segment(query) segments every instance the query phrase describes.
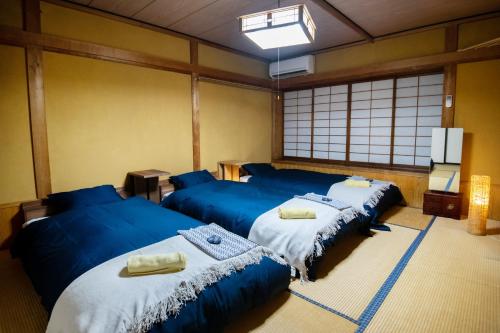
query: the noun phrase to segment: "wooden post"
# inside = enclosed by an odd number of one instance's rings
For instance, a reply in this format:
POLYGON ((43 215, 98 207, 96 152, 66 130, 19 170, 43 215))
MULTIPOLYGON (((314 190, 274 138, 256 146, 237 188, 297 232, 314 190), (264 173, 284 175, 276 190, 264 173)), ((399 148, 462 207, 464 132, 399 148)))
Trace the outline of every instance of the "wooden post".
POLYGON ((271 103, 272 115, 272 160, 278 160, 283 158, 283 139, 284 131, 283 126, 284 126, 283 103, 283 93, 279 92, 273 92, 271 97, 272 97, 271 103))
MULTIPOLYGON (((26 57, 26 72, 28 84, 28 94, 30 121, 33 160, 34 168, 36 192, 38 198, 43 198, 51 193, 51 185, 46 120, 44 94, 43 59, 43 50, 40 46, 27 45, 25 49, 26 57)), ((40 5, 39 0, 23 0, 24 29, 30 32, 41 33, 40 12, 40 5)))
MULTIPOLYGON (((454 118, 456 98, 456 82, 457 64, 449 64, 444 67, 443 101, 442 112, 442 127, 450 128, 454 126, 454 118), (446 100, 447 96, 451 96, 452 102, 451 106, 449 107, 446 106, 446 100)), ((458 25, 454 24, 447 27, 445 37, 445 52, 452 52, 457 50, 458 44, 458 25)))
MULTIPOLYGON (((191 75, 192 108, 192 141, 193 149, 193 170, 200 170, 201 166, 200 147, 200 118, 199 111, 200 113, 199 104, 199 74, 194 71, 191 75)), ((196 68, 198 64, 198 43, 195 41, 190 41, 190 63, 196 68)))

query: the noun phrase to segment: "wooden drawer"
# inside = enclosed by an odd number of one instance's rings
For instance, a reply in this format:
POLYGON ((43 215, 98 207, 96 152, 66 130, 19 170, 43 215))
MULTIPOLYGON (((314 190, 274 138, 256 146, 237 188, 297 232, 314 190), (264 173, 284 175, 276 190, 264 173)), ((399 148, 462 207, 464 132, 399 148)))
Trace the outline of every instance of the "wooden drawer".
POLYGON ((424 193, 424 199, 423 210, 424 214, 434 215, 439 216, 452 218, 456 219, 460 219, 461 193, 456 194, 454 193, 434 191, 428 191, 424 193))

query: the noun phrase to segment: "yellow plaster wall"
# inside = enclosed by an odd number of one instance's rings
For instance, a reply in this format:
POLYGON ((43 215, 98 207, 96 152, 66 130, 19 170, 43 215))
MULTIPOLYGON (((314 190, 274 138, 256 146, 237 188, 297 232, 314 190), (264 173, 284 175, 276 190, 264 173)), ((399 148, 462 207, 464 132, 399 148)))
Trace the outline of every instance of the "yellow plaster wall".
POLYGON ((0 0, 0 25, 5 25, 19 28, 23 28, 23 22, 22 5, 21 0, 0 0))
POLYGON ((464 48, 496 38, 500 37, 500 16, 495 18, 462 24, 461 24, 459 28, 459 33, 458 48, 464 48))

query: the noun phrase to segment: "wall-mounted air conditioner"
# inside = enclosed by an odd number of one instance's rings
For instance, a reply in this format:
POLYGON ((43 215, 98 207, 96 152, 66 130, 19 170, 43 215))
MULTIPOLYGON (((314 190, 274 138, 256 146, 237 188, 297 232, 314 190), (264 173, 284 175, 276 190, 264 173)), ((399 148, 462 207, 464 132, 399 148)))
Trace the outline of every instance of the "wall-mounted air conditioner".
POLYGON ((272 62, 269 67, 269 73, 271 78, 283 78, 302 75, 313 74, 315 65, 315 60, 313 55, 307 55, 305 56, 284 60, 277 62, 272 62))

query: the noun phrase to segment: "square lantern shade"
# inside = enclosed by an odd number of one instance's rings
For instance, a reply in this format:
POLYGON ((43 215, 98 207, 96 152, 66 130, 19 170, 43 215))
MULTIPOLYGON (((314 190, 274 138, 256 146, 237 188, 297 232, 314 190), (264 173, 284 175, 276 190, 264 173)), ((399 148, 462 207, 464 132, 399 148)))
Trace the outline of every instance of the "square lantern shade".
POLYGON ((240 27, 240 31, 251 40, 263 49, 269 49, 288 46, 306 44, 313 42, 315 37, 316 27, 305 5, 294 5, 296 6, 285 7, 243 16, 239 17, 240 27))
POLYGON ((471 182, 469 212, 467 227, 468 232, 475 235, 486 235, 486 224, 488 213, 490 189, 490 183, 491 181, 489 176, 472 175, 471 182))

